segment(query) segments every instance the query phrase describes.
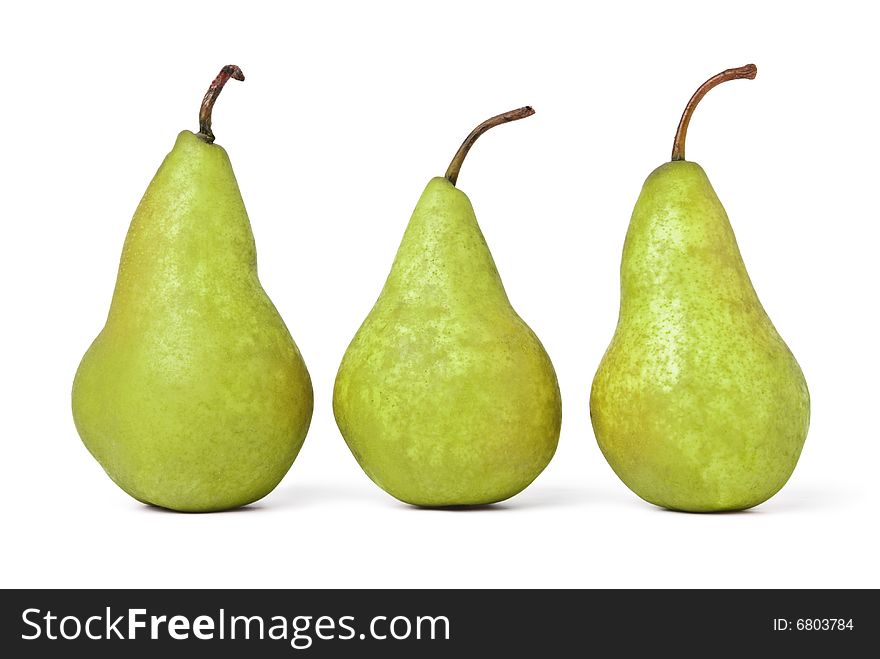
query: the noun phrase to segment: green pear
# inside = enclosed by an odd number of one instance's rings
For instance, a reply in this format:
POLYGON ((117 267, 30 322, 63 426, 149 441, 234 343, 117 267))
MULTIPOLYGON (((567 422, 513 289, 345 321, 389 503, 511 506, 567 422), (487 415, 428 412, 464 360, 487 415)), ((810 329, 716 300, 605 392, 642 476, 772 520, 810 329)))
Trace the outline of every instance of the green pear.
POLYGON ((431 179, 413 212, 382 293, 346 351, 335 382, 333 408, 339 428, 356 460, 374 482, 401 501, 420 506, 462 506, 494 503, 512 497, 532 482, 551 460, 557 446, 561 421, 561 400, 553 365, 537 337, 512 308, 468 197, 455 186, 461 163, 476 138, 491 127, 534 114, 529 107, 494 117, 476 128, 460 147, 445 177, 431 179))
POLYGON ((742 259, 728 217, 701 166, 684 160, 684 140, 692 112, 706 91, 726 80, 755 77, 757 68, 752 65, 722 72, 702 85, 685 109, 675 141, 672 161, 657 168, 647 179, 633 212, 622 254, 620 314, 616 332, 594 378, 590 403, 592 422, 600 448, 618 477, 644 500, 670 509, 699 512, 739 510, 755 506, 773 496, 791 476, 804 444, 809 424, 809 395, 803 373, 758 300, 742 259))
POLYGON ((207 91, 200 116, 201 133, 182 132, 150 184, 135 213, 125 241, 116 286, 106 324, 85 355, 76 374, 72 395, 74 421, 84 444, 120 488, 142 502, 180 511, 213 511, 237 507, 256 501, 271 491, 288 471, 304 440, 312 414, 313 396, 310 378, 296 345, 257 277, 254 236, 226 150, 213 143, 210 121, 213 103, 228 78, 245 79, 238 67, 226 66, 207 91))

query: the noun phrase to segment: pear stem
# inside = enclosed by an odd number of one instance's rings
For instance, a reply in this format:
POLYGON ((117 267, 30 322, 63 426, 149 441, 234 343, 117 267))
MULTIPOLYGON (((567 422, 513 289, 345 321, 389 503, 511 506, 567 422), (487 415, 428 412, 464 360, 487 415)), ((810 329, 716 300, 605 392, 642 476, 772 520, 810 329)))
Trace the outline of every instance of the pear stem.
POLYGON ((674 140, 672 152, 672 161, 678 161, 685 160, 685 140, 689 123, 697 105, 708 92, 719 84, 732 80, 741 79, 754 79, 757 74, 757 68, 753 63, 737 68, 728 69, 710 78, 700 86, 690 99, 682 115, 674 140))
POLYGON ((241 81, 246 80, 242 71, 237 65, 227 65, 222 68, 220 72, 210 85, 202 101, 199 116, 199 131, 198 136, 203 139, 206 143, 210 144, 214 143, 215 137, 211 128, 212 111, 215 103, 226 82, 231 78, 241 81))
POLYGON ((534 108, 526 106, 521 108, 497 115, 485 121, 476 127, 467 137, 457 151, 446 172, 445 177, 452 185, 456 185, 461 167, 469 151, 479 137, 493 127, 509 122, 525 118, 535 114, 534 108))

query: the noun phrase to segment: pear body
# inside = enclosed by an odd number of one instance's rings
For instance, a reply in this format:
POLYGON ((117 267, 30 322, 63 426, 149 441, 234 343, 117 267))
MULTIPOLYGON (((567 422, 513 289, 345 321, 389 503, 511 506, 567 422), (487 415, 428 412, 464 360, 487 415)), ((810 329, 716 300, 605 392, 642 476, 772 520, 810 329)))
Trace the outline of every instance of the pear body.
POLYGON ((184 130, 156 174, 135 213, 123 249, 116 286, 106 324, 85 355, 75 377, 72 396, 74 420, 83 442, 113 480, 124 490, 142 502, 180 511, 215 511, 245 505, 268 494, 288 471, 304 440, 311 418, 313 399, 311 380, 296 345, 257 277, 255 246, 250 224, 228 156, 223 149, 184 130))
POLYGON ((594 379, 590 401, 591 417, 600 448, 616 473, 630 489, 647 501, 671 509, 700 512, 735 510, 753 507, 774 495, 791 476, 806 438, 809 421, 809 394, 801 369, 760 304, 742 260, 728 217, 701 166, 680 160, 661 166, 647 178, 629 224, 621 265, 621 305, 617 330, 594 379))
POLYGON ((512 308, 467 196, 444 178, 430 180, 410 220, 382 293, 346 351, 334 387, 334 411, 340 430, 357 461, 373 481, 399 500, 421 506, 453 506, 489 504, 514 496, 535 479, 553 457, 560 432, 561 402, 555 371, 540 341, 512 308))

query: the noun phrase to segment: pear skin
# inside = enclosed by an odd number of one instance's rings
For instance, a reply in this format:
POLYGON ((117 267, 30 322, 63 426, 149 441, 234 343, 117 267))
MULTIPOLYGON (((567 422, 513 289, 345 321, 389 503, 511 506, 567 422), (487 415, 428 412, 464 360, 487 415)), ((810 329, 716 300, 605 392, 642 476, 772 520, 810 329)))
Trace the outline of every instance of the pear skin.
POLYGON ((257 277, 255 246, 250 224, 226 150, 184 130, 154 177, 135 213, 123 249, 116 286, 106 324, 85 355, 75 376, 72 395, 74 422, 85 445, 115 483, 139 501, 175 510, 198 512, 232 508, 256 501, 271 491, 290 468, 304 440, 311 419, 313 400, 311 381, 299 351, 257 277))
POLYGON ((400 501, 423 506, 485 505, 507 499, 531 484, 555 453, 561 425, 561 401, 555 371, 540 341, 512 308, 467 196, 445 178, 431 179, 415 208, 382 293, 348 348, 338 373, 334 391, 334 411, 340 430, 357 461, 373 481, 400 501))
POLYGON ((590 401, 592 422, 601 451, 622 481, 644 500, 670 509, 699 512, 738 510, 761 504, 780 490, 792 474, 807 436, 810 411, 809 393, 801 369, 764 310, 751 283, 727 215, 701 166, 681 159, 660 166, 646 180, 631 219, 622 255, 620 313, 616 331, 594 378, 590 401))

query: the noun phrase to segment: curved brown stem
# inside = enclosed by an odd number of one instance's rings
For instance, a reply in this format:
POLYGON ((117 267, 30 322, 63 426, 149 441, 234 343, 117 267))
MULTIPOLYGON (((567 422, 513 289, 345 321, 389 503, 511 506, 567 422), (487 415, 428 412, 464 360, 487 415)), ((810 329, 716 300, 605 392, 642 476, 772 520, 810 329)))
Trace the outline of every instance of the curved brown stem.
POLYGON ((202 101, 199 116, 199 131, 198 136, 202 138, 206 143, 211 144, 214 142, 215 138, 211 128, 211 117, 214 104, 227 81, 231 78, 241 81, 246 80, 242 71, 237 65, 227 65, 222 68, 220 72, 210 85, 202 101))
POLYGON ((690 99, 682 115, 674 140, 672 152, 672 161, 685 160, 685 139, 690 120, 697 105, 711 89, 724 82, 737 79, 755 79, 757 72, 757 68, 753 63, 740 67, 726 70, 710 78, 700 86, 690 99))
POLYGON ((451 162, 444 177, 455 186, 462 165, 470 149, 480 136, 493 127, 509 122, 525 118, 534 114, 535 112, 531 106, 526 106, 521 108, 497 115, 485 121, 476 127, 467 137, 459 148, 451 162))

